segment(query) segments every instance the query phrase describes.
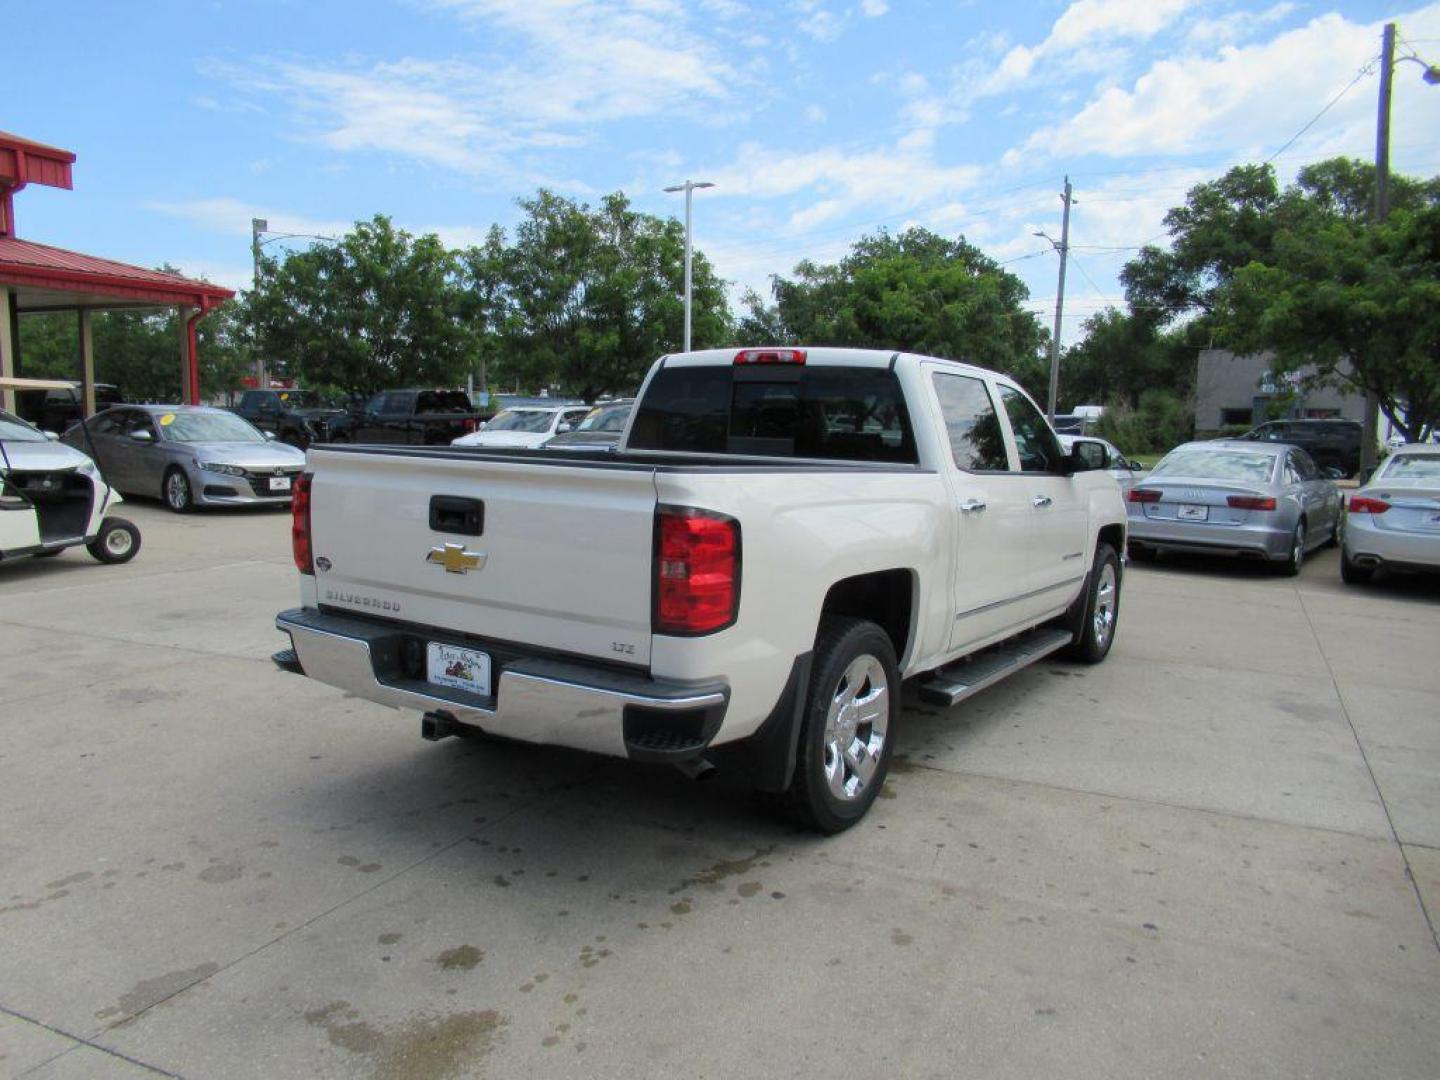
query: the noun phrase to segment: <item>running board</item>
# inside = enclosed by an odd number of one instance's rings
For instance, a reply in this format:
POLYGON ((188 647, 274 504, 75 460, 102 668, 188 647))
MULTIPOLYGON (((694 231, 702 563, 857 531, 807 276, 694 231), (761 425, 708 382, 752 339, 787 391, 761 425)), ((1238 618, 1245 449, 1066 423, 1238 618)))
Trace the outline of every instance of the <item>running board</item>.
POLYGON ((1074 638, 1068 630, 1050 628, 1032 631, 1009 642, 938 670, 919 686, 920 698, 926 702, 946 706, 953 706, 1015 672, 1070 644, 1074 638))

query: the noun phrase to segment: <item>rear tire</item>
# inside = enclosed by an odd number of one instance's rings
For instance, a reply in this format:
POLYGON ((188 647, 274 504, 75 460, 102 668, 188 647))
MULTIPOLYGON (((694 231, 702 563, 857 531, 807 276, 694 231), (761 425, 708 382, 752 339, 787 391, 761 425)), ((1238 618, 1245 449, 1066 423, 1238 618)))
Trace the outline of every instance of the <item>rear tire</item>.
POLYGON ((1299 575, 1304 559, 1305 551, 1306 521, 1301 519, 1292 538, 1291 548, 1288 556, 1280 565, 1280 570, 1283 575, 1291 577, 1299 575))
POLYGON ((1065 649, 1065 655, 1074 659, 1093 664, 1103 661, 1112 646, 1119 618, 1122 575, 1118 555, 1109 544, 1101 543, 1097 547, 1091 571, 1086 583, 1074 641, 1065 649))
POLYGON ((106 518, 97 537, 87 545, 87 549, 94 558, 105 564, 119 564, 131 561, 140 549, 141 539, 139 529, 125 518, 106 518))
POLYGON ((1328 549, 1332 549, 1340 546, 1341 540, 1341 527, 1340 518, 1337 516, 1333 522, 1331 529, 1323 546, 1328 549))
POLYGON ((870 808, 884 783, 892 751, 902 689, 891 639, 878 625, 863 619, 833 616, 822 619, 798 742, 795 769, 786 797, 791 813, 801 825, 831 836, 856 824, 870 808))
POLYGON ((167 508, 176 513, 186 513, 193 509, 194 504, 192 488, 188 477, 182 468, 172 467, 165 475, 162 487, 162 496, 167 508))
POLYGON ((1342 549, 1341 556, 1341 579, 1348 584, 1364 584, 1370 582, 1374 573, 1374 568, 1361 566, 1353 562, 1349 557, 1347 552, 1342 549))

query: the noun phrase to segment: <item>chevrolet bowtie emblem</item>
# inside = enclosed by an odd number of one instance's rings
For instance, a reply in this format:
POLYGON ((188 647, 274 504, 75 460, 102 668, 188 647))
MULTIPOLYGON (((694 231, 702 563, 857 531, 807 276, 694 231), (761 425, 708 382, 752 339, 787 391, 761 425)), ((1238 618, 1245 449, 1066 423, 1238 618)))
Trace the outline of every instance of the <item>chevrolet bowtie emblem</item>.
POLYGON ((441 566, 449 573, 463 574, 473 569, 478 570, 483 568, 487 559, 485 554, 465 550, 462 544, 447 543, 431 549, 426 557, 426 562, 441 566))

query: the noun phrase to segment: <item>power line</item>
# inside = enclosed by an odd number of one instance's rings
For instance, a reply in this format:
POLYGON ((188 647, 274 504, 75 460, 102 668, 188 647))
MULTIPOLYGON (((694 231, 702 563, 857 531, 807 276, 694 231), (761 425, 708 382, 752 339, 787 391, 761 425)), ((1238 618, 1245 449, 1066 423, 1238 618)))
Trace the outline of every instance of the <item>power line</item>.
POLYGON ((1268 165, 1292 145, 1312 127, 1357 84, 1373 71, 1380 57, 1376 56, 1370 59, 1356 74, 1348 84, 1338 93, 1313 117, 1297 131, 1294 135, 1263 163, 1268 165))

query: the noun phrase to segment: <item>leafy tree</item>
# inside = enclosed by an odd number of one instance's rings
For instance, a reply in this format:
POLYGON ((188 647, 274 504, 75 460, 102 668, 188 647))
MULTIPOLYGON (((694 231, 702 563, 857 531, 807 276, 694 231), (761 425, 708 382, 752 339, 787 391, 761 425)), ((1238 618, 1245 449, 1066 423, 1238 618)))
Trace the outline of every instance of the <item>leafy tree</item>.
POLYGON ((259 288, 251 300, 260 346, 308 384, 330 386, 361 393, 398 385, 457 385, 464 377, 472 351, 471 330, 462 317, 466 300, 456 256, 433 235, 417 237, 395 228, 387 217, 378 214, 370 222, 360 222, 338 242, 287 254, 283 260, 264 260, 259 288))
POLYGON ((861 238, 838 264, 818 265, 807 260, 795 266, 793 278, 772 278, 773 308, 751 293, 746 299, 748 314, 740 323, 741 332, 762 343, 831 345, 903 350, 969 361, 1008 372, 1033 390, 1044 389, 1049 367, 1041 353, 1047 336, 1035 315, 1021 307, 1029 293, 1020 279, 1004 270, 963 238, 951 240, 918 227, 894 236, 884 231, 861 238))
MULTIPOLYGON (((683 225, 674 219, 663 219, 633 211, 623 194, 607 195, 596 208, 541 190, 535 197, 519 202, 526 214, 516 229, 514 243, 503 252, 504 311, 498 341, 506 371, 530 385, 555 387, 591 400, 606 391, 633 390, 656 356, 679 349, 683 334, 683 225)), ((723 286, 701 252, 694 252, 692 272, 692 339, 697 349, 722 343, 730 334, 723 286)), ((472 267, 492 265, 493 254, 465 258, 472 267)))

